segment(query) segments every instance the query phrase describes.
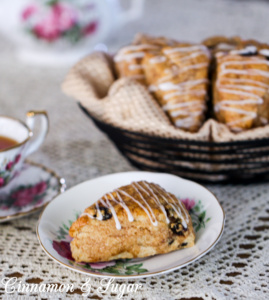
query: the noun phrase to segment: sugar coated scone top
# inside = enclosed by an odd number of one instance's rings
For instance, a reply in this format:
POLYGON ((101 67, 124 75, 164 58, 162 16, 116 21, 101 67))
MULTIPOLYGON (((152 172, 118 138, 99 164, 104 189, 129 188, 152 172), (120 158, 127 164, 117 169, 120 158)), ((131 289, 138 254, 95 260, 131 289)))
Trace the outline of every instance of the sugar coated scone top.
POLYGON ((119 188, 103 196, 93 205, 85 209, 84 213, 73 223, 69 231, 70 236, 74 238, 71 244, 72 255, 76 261, 93 262, 104 261, 122 258, 133 258, 165 253, 179 249, 193 246, 195 237, 193 231, 191 219, 184 205, 181 201, 158 185, 144 181, 138 181, 119 188))

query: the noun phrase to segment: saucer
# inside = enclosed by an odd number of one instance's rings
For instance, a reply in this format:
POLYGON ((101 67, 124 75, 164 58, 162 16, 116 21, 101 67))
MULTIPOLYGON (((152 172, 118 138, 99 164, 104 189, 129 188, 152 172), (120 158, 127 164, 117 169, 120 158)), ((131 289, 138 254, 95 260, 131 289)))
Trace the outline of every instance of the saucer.
POLYGON ((112 174, 86 181, 70 189, 57 197, 45 207, 37 225, 37 234, 40 244, 47 255, 58 263, 64 267, 83 274, 92 276, 105 278, 109 277, 127 279, 149 277, 167 273, 185 266, 195 261, 200 258, 212 249, 220 239, 224 228, 225 216, 223 209, 215 196, 208 190, 202 186, 194 182, 170 174, 160 173, 142 172, 128 172, 112 174), (168 191, 174 194, 183 202, 190 214, 196 235, 195 246, 165 254, 138 259, 128 259, 97 263, 76 263, 72 257, 70 246, 71 238, 68 233, 70 226, 86 208, 91 205, 105 193, 115 189, 120 185, 125 185, 138 180, 145 180, 159 184, 168 191))
POLYGON ((0 223, 8 221, 12 219, 19 218, 33 213, 45 206, 49 202, 65 190, 65 180, 59 177, 55 172, 40 164, 29 161, 25 161, 20 171, 15 176, 9 184, 3 188, 0 188, 0 223))

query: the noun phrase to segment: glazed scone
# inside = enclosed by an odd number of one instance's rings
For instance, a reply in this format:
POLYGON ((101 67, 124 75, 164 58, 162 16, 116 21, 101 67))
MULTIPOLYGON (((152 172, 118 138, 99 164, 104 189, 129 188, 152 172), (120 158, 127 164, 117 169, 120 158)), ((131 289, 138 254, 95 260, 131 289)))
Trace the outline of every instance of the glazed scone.
POLYGON ((153 37, 148 35, 142 34, 137 34, 134 39, 131 45, 126 46, 120 49, 114 58, 115 67, 118 77, 129 77, 145 85, 145 78, 143 66, 142 61, 146 53, 158 51, 163 47, 169 46, 175 46, 178 42, 174 40, 163 37, 153 37))
POLYGON ((153 45, 149 44, 140 44, 138 45, 131 45, 124 47, 115 55, 114 60, 116 71, 118 77, 129 77, 145 85, 145 77, 142 62, 143 58, 148 51, 153 51, 158 49, 158 46, 153 45))
POLYGON ((220 52, 216 54, 216 65, 215 74, 213 80, 213 99, 214 109, 217 120, 225 124, 233 131, 240 131, 268 124, 269 118, 269 50, 265 48, 261 45, 260 49, 253 45, 249 45, 243 49, 226 52, 220 52))
POLYGON ((157 184, 151 183, 144 181, 138 181, 117 189, 110 193, 106 194, 93 205, 85 209, 84 213, 74 222, 70 228, 69 233, 73 239, 71 243, 71 249, 73 258, 78 262, 97 262, 121 259, 145 257, 165 253, 184 248, 190 247, 194 245, 195 236, 191 219, 184 205, 172 194, 167 192, 157 184))
POLYGON ((145 71, 146 81, 149 86, 149 90, 153 92, 159 103, 166 112, 175 126, 186 131, 195 132, 200 128, 205 117, 208 85, 208 72, 210 61, 210 54, 208 50, 204 45, 184 43, 180 43, 175 46, 167 46, 162 48, 158 53, 154 52, 149 52, 145 54, 142 62, 145 71))

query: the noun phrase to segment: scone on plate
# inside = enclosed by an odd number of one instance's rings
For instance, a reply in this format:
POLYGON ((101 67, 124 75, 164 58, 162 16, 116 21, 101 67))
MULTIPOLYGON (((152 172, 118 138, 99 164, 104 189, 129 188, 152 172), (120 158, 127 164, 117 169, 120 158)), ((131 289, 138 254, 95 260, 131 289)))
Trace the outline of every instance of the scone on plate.
POLYGON ((166 253, 176 250, 193 246, 194 244, 195 236, 190 215, 179 199, 156 184, 143 181, 139 181, 119 188, 110 193, 106 194, 93 205, 85 209, 84 213, 74 222, 70 228, 69 233, 73 239, 71 243, 71 249, 73 258, 78 262, 98 262, 118 259, 139 258, 166 253))
POLYGON ((245 48, 224 52, 218 52, 216 55, 216 65, 215 74, 213 80, 213 97, 214 109, 216 117, 220 122, 224 123, 233 131, 240 131, 253 128, 259 126, 268 124, 269 118, 269 50, 262 45, 258 46, 248 44, 245 48))
POLYGON ((175 46, 168 46, 164 47, 158 52, 149 52, 145 54, 142 63, 144 67, 146 80, 150 90, 155 96, 159 103, 166 112, 175 126, 184 130, 192 132, 196 132, 200 128, 205 117, 208 85, 208 72, 210 61, 210 54, 207 48, 203 45, 197 44, 179 43, 175 46))

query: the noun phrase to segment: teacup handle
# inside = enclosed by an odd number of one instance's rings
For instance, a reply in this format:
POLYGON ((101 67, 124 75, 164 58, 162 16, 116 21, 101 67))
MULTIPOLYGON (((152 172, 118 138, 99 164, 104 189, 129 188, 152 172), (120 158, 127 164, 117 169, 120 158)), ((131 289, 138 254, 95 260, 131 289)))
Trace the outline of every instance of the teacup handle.
POLYGON ((40 147, 44 140, 48 132, 49 124, 48 116, 46 112, 47 111, 28 111, 26 115, 26 123, 31 131, 32 131, 34 139, 32 141, 30 140, 29 144, 25 152, 24 156, 26 157, 37 150, 40 147), (34 131, 35 123, 36 119, 40 119, 41 125, 40 127, 40 131, 36 137, 34 131))

